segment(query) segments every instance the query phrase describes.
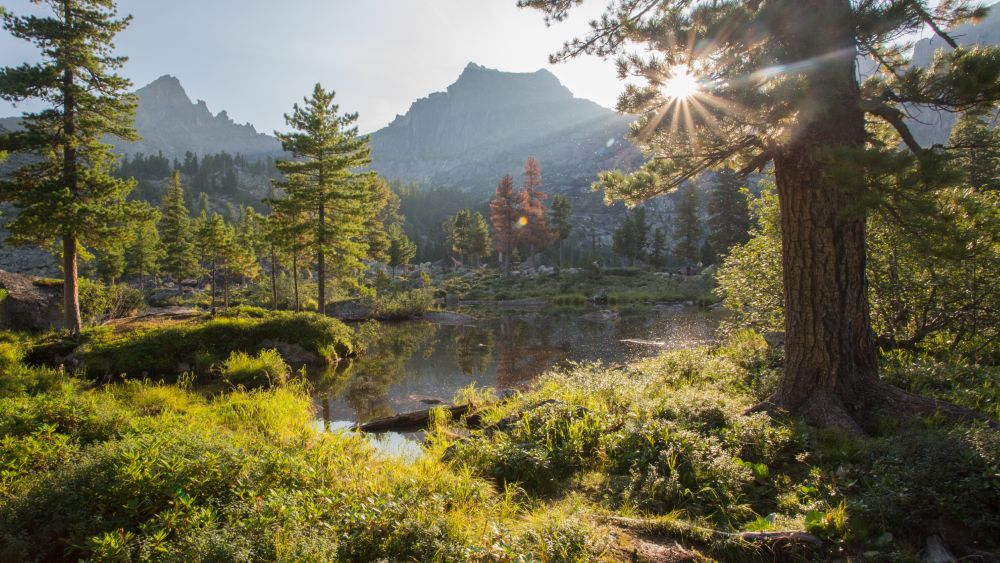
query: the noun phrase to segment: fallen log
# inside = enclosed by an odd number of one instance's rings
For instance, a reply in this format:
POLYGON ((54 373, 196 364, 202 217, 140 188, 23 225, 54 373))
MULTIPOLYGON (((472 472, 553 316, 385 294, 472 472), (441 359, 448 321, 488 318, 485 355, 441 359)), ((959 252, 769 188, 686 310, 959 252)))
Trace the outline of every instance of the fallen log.
POLYGON ((469 404, 449 406, 444 405, 416 411, 402 413, 378 419, 365 423, 355 425, 353 429, 368 432, 412 431, 426 428, 429 423, 432 409, 443 409, 448 411, 453 419, 467 414, 473 406, 469 404))
POLYGON ((765 545, 772 548, 780 546, 806 546, 812 548, 823 548, 826 544, 821 538, 804 531, 731 532, 724 531, 687 524, 674 523, 675 530, 657 530, 664 524, 655 520, 613 516, 607 516, 603 519, 608 522, 625 528, 642 531, 681 532, 694 538, 701 537, 707 537, 723 540, 735 541, 750 544, 765 545))

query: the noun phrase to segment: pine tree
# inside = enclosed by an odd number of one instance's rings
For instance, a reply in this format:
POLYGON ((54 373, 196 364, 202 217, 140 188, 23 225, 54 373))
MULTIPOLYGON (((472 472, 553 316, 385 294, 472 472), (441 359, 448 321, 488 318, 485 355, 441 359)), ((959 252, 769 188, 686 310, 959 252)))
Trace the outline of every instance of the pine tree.
POLYGON ((41 156, 41 160, 25 165, 0 185, 0 199, 14 203, 21 210, 17 218, 8 224, 12 242, 44 245, 57 236, 62 242, 65 328, 77 335, 81 329, 78 289, 77 255, 81 246, 98 246, 121 239, 129 209, 125 199, 134 183, 111 176, 115 158, 105 140, 108 136, 124 140, 137 140, 132 122, 135 104, 128 80, 114 73, 126 59, 113 54, 113 37, 128 26, 131 17, 118 19, 113 0, 46 0, 53 13, 49 16, 19 16, 3 13, 3 26, 10 34, 33 44, 41 51, 42 62, 0 69, 0 98, 10 102, 40 101, 46 109, 22 116, 24 131, 18 133, 20 148, 41 156))
POLYGON ((469 239, 470 235, 470 227, 472 220, 471 210, 463 209, 445 221, 442 226, 450 252, 458 253, 459 257, 459 261, 464 265, 466 261, 466 253, 470 243, 469 239))
POLYGON ((197 207, 195 210, 198 215, 205 213, 206 217, 210 212, 211 214, 211 209, 209 201, 208 194, 203 191, 198 193, 198 200, 197 207))
POLYGON ((400 212, 400 202, 399 198, 384 179, 380 177, 375 177, 372 184, 373 192, 373 205, 380 209, 379 214, 371 216, 366 225, 368 249, 368 259, 386 263, 389 259, 389 252, 392 241, 389 230, 394 226, 402 226, 404 219, 400 212))
MULTIPOLYGON (((913 195, 934 188, 941 152, 920 145, 906 124, 906 108, 914 104, 942 111, 971 111, 1000 102, 1000 50, 995 47, 962 48, 944 29, 987 13, 967 0, 941 2, 932 8, 927 0, 865 2, 848 0, 736 0, 721 2, 692 2, 688 0, 613 0, 585 37, 568 42, 553 60, 565 60, 585 53, 605 57, 621 55, 620 76, 644 76, 646 84, 626 86, 617 108, 624 113, 644 116, 635 129, 636 139, 652 157, 636 173, 607 172, 600 177, 608 197, 636 202, 671 191, 703 171, 736 162, 746 174, 773 165, 781 205, 785 294, 785 368, 776 393, 756 408, 767 412, 786 410, 820 426, 836 426, 858 434, 880 412, 943 412, 968 417, 969 411, 918 398, 879 380, 877 354, 866 287, 866 219, 873 209, 908 204, 891 180, 917 164, 923 174, 911 175, 913 195), (908 64, 898 40, 928 27, 952 48, 937 55, 927 69, 908 64), (877 72, 860 85, 857 59, 864 53, 877 63, 877 72), (897 189, 896 197, 885 197, 888 189, 897 189), (628 53, 634 47, 648 52, 628 53)), ((519 5, 542 9, 549 18, 561 19, 582 2, 560 0, 519 0, 519 5)))
POLYGON ((630 261, 645 260, 646 256, 646 250, 649 228, 646 217, 646 210, 642 207, 637 207, 626 215, 618 229, 613 234, 613 247, 616 253, 630 261))
POLYGON ((663 228, 657 228, 654 232, 653 240, 651 244, 651 250, 649 256, 650 263, 657 268, 663 269, 667 263, 667 244, 665 232, 663 228))
POLYGON ((216 313, 216 290, 219 264, 228 249, 229 242, 227 228, 220 214, 214 212, 202 225, 197 235, 198 245, 201 248, 210 278, 211 296, 211 313, 216 313))
POLYGON ((180 173, 175 171, 161 203, 160 212, 159 233, 163 248, 164 257, 162 263, 162 270, 168 274, 179 284, 183 280, 195 275, 199 268, 196 256, 190 217, 185 202, 184 190, 180 181, 180 173))
POLYGON ((559 264, 561 269, 563 266, 563 251, 564 241, 569 238, 572 231, 572 224, 570 221, 570 217, 572 210, 572 206, 567 197, 558 194, 553 197, 549 215, 549 223, 556 234, 559 245, 559 264))
POLYGON ((713 188, 709 191, 706 204, 708 215, 707 223, 708 231, 708 242, 713 260, 728 253, 729 249, 738 244, 742 244, 749 240, 750 220, 747 193, 743 188, 743 183, 734 170, 727 167, 715 173, 713 188))
POLYGON ((279 185, 286 191, 286 197, 299 203, 302 208, 308 210, 312 242, 317 268, 319 312, 325 313, 328 276, 332 276, 336 283, 355 287, 365 267, 363 261, 369 253, 369 244, 365 236, 365 227, 379 211, 372 172, 354 172, 370 163, 368 137, 360 137, 356 126, 357 114, 339 114, 339 108, 334 102, 335 92, 325 90, 317 83, 311 97, 304 100, 304 106, 295 105, 291 114, 284 116, 293 133, 276 133, 285 151, 291 153, 293 160, 278 160, 276 166, 286 179, 279 185), (328 263, 327 257, 336 256, 336 262, 328 263))
POLYGON ((148 214, 136 218, 133 222, 133 231, 130 237, 130 243, 125 250, 126 269, 138 277, 140 291, 145 292, 145 277, 158 275, 161 263, 165 259, 165 255, 157 226, 160 219, 160 212, 154 208, 150 208, 148 214))
POLYGON ((233 247, 228 262, 229 271, 239 277, 241 283, 255 280, 260 272, 260 256, 263 252, 265 247, 262 233, 264 218, 251 208, 243 208, 240 212, 240 221, 233 227, 233 247))
POLYGON ((509 275, 511 257, 516 243, 518 224, 518 214, 516 197, 513 186, 513 176, 507 175, 502 178, 497 187, 495 196, 490 203, 490 211, 493 234, 494 249, 499 254, 504 277, 509 275))
POLYGON ((950 135, 949 144, 957 153, 956 162, 959 169, 965 172, 968 184, 976 189, 995 190, 1000 189, 1000 134, 992 127, 987 117, 980 112, 967 112, 959 117, 950 135))
POLYGON ((401 225, 393 224, 388 227, 388 234, 390 242, 389 248, 387 252, 388 256, 388 260, 387 264, 392 268, 393 275, 395 276, 397 267, 409 264, 416 254, 416 245, 409 238, 404 231, 401 225))
POLYGON ((548 197, 546 193, 538 190, 542 183, 540 165, 539 161, 534 157, 528 157, 524 167, 524 182, 516 197, 517 208, 520 216, 525 223, 517 232, 519 245, 525 252, 526 256, 530 256, 542 250, 552 243, 558 235, 549 229, 546 224, 546 209, 544 202, 548 197))
MULTIPOLYGON (((308 249, 313 246, 313 231, 307 207, 309 203, 298 198, 282 197, 278 198, 272 197, 267 200, 272 209, 267 228, 268 239, 273 243, 274 254, 285 254, 290 260, 293 285, 293 311, 300 311, 299 277, 300 261, 308 259, 308 249)), ((290 179, 283 182, 274 181, 275 185, 287 185, 290 179)), ((274 297, 276 304, 276 293, 274 297)))
POLYGON ((673 252, 676 260, 684 265, 689 271, 698 264, 701 256, 701 246, 702 228, 698 211, 699 207, 697 188, 693 182, 689 182, 682 190, 680 199, 675 210, 673 238, 675 242, 673 252))
POLYGON ((468 228, 466 255, 473 259, 475 267, 479 267, 481 258, 489 256, 491 251, 492 242, 487 222, 481 213, 477 212, 471 217, 468 228))

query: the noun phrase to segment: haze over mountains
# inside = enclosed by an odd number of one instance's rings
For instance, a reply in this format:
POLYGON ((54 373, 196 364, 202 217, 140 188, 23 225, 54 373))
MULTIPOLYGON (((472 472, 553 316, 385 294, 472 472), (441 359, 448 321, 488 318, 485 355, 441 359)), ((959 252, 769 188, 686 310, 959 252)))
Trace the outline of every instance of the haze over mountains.
POLYGON ((591 101, 577 98, 547 70, 525 73, 502 72, 470 63, 454 83, 444 92, 437 92, 414 102, 405 115, 400 115, 386 127, 371 134, 373 168, 386 177, 432 185, 456 186, 477 190, 491 190, 504 174, 519 174, 527 156, 536 156, 542 163, 546 185, 553 189, 589 186, 599 171, 615 167, 632 168, 640 163, 641 155, 625 138, 632 117, 620 115, 591 101))

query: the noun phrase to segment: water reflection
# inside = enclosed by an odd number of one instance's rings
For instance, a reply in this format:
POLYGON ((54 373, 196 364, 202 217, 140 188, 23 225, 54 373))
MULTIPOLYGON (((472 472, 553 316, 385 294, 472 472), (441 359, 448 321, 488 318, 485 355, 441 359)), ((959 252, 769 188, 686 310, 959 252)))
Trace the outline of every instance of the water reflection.
POLYGON ((398 323, 368 323, 359 327, 368 350, 365 356, 313 375, 317 404, 324 428, 331 429, 451 401, 458 390, 468 386, 506 388, 521 386, 557 364, 568 361, 621 363, 636 357, 653 355, 664 349, 685 347, 712 342, 721 313, 693 307, 669 306, 642 313, 607 315, 579 312, 546 313, 541 311, 510 311, 464 325, 439 325, 422 321, 398 323))

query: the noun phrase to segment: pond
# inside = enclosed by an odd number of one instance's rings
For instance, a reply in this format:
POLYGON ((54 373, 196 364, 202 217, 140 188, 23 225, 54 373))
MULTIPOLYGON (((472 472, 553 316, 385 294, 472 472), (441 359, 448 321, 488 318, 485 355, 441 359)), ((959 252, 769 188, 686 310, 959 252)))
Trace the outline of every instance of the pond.
MULTIPOLYGON (((446 324, 423 321, 392 323, 368 323, 359 327, 370 345, 366 355, 315 377, 318 425, 329 430, 348 428, 354 424, 452 401, 460 390, 468 387, 506 389, 522 387, 547 370, 571 362, 596 362, 618 364, 666 350, 712 343, 723 312, 694 306, 664 305, 642 312, 611 314, 590 310, 549 312, 544 310, 483 310, 484 318, 454 319, 446 324)), ((399 438, 391 435, 382 438, 391 441, 399 438)))

